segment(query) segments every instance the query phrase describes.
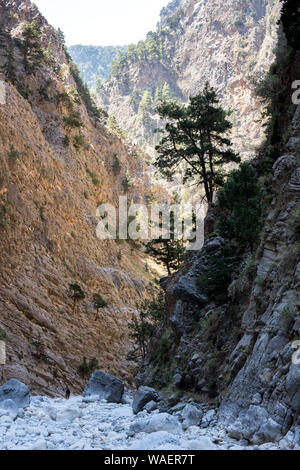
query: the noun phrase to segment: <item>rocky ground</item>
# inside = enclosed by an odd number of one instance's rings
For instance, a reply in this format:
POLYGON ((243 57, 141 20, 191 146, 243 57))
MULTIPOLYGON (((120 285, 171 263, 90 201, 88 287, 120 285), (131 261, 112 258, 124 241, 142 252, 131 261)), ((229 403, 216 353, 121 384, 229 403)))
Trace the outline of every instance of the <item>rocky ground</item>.
POLYGON ((265 444, 261 446, 248 446, 245 441, 238 441, 228 437, 225 429, 215 426, 204 429, 198 426, 189 426, 185 431, 180 420, 182 413, 179 411, 173 415, 162 413, 157 410, 149 413, 145 410, 134 416, 132 409, 131 399, 127 397, 126 404, 107 403, 106 400, 99 401, 92 397, 75 396, 68 400, 36 396, 31 399, 30 407, 17 413, 12 413, 6 410, 0 410, 0 450, 7 450, 100 450, 228 450, 279 449, 281 445, 271 444, 265 444))

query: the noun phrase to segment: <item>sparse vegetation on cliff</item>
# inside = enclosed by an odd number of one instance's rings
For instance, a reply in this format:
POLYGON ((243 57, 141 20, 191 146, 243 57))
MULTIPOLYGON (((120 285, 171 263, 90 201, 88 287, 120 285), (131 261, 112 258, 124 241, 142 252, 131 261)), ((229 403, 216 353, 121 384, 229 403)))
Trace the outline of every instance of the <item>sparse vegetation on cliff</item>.
POLYGON ((215 91, 207 83, 203 91, 192 98, 187 106, 179 104, 175 102, 165 103, 157 108, 161 118, 167 121, 163 138, 156 148, 158 155, 155 164, 160 170, 163 176, 170 178, 180 165, 185 165, 185 174, 184 181, 193 180, 204 187, 207 203, 213 202, 215 191, 224 184, 225 176, 224 166, 233 162, 238 163, 241 159, 232 149, 228 134, 232 126, 225 111, 219 104, 219 100, 215 91))

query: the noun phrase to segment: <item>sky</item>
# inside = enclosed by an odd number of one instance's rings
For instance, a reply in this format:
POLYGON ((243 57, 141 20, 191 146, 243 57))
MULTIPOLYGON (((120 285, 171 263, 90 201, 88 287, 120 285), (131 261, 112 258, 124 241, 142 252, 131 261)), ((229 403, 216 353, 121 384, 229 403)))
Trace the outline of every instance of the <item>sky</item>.
POLYGON ((166 6, 170 0, 53 0, 34 0, 40 11, 46 18, 50 24, 56 28, 60 28, 65 34, 67 46, 78 44, 107 46, 108 45, 126 45, 130 43, 135 43, 144 38, 148 31, 154 30, 159 19, 159 13, 162 7, 166 6))

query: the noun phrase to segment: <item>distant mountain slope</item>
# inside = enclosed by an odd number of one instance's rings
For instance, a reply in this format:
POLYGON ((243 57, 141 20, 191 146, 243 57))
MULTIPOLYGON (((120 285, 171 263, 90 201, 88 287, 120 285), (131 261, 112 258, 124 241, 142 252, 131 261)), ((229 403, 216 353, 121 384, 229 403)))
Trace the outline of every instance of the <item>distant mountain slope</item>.
POLYGON ((74 45, 69 47, 68 50, 72 58, 78 65, 81 71, 84 81, 91 87, 95 85, 97 78, 102 80, 106 79, 110 76, 112 63, 118 53, 124 53, 126 49, 126 46, 109 46, 105 47, 97 46, 74 45))
POLYGON ((228 0, 199 1, 195 0, 175 0, 162 10, 161 19, 155 32, 149 32, 145 40, 127 47, 126 52, 114 62, 111 76, 99 92, 99 101, 128 133, 150 151, 156 141, 152 131, 160 124, 155 110, 160 99, 166 96, 172 96, 184 100, 200 91, 207 80, 218 90, 225 105, 233 110, 232 119, 234 125, 233 140, 237 149, 245 156, 251 155, 255 146, 260 142, 263 134, 261 125, 256 122, 261 110, 260 104, 252 90, 249 78, 251 74, 268 69, 273 59, 273 49, 276 41, 277 21, 280 10, 280 0, 271 1, 263 0, 244 1, 228 0), (241 135, 247 135, 249 139, 244 139, 241 135))

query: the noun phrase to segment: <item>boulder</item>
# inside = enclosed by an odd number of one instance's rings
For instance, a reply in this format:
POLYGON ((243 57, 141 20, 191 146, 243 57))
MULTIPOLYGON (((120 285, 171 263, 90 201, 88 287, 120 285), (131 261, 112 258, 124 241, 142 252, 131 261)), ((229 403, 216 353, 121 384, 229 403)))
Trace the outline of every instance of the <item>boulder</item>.
POLYGON ((184 449, 196 451, 199 450, 216 450, 217 447, 213 443, 211 439, 205 436, 199 436, 199 438, 197 439, 192 440, 188 441, 181 441, 181 443, 184 449))
POLYGON ((152 413, 151 412, 156 410, 157 408, 158 410, 158 403, 154 401, 150 401, 149 404, 148 402, 144 408, 148 413, 152 413))
POLYGON ((195 278, 188 275, 183 275, 178 281, 177 285, 175 286, 174 293, 175 297, 185 302, 193 303, 199 305, 203 305, 207 304, 208 300, 206 296, 200 293, 197 283, 195 278))
POLYGON ((228 432, 229 436, 239 440, 246 439, 255 444, 262 444, 266 442, 274 442, 279 441, 282 437, 281 431, 282 431, 280 424, 269 417, 267 411, 263 408, 252 404, 246 411, 242 413, 236 421, 229 427, 228 432))
POLYGON ((216 413, 214 409, 210 410, 204 415, 202 419, 201 426, 202 428, 206 428, 208 427, 214 422, 216 418, 216 413))
POLYGON ((134 414, 138 413, 144 409, 145 405, 151 401, 157 402, 159 397, 157 391, 152 388, 144 386, 141 386, 135 394, 132 406, 134 414))
POLYGON ((109 402, 116 403, 122 403, 122 399, 125 387, 125 383, 121 380, 108 374, 100 370, 96 370, 92 375, 84 390, 84 395, 85 397, 97 395, 99 400, 105 399, 109 402))
POLYGON ((255 405, 251 405, 245 412, 241 413, 237 420, 229 427, 228 432, 229 436, 236 439, 240 440, 244 438, 250 440, 253 436, 259 429, 262 424, 266 421, 268 417, 267 413, 265 409, 255 405))
POLYGON ((38 451, 43 451, 47 450, 47 442, 44 440, 41 439, 37 441, 27 450, 38 451))
POLYGON ((30 404, 30 392, 27 386, 15 379, 12 379, 9 381, 0 388, 0 408, 7 409, 11 411, 17 411, 21 408, 27 408, 30 404))
POLYGON ((81 410, 78 410, 74 408, 66 408, 68 409, 63 409, 61 412, 56 414, 56 421, 66 421, 73 422, 76 418, 80 418, 82 415, 82 414, 81 410))
POLYGON ((183 427, 186 429, 191 426, 196 426, 200 425, 201 419, 203 414, 204 413, 195 406, 191 404, 187 404, 184 408, 181 413, 181 417, 183 421, 183 427))
POLYGON ((159 414, 154 414, 147 418, 142 419, 137 421, 132 424, 129 430, 129 435, 134 435, 140 433, 152 433, 160 431, 165 431, 169 433, 176 434, 180 434, 182 431, 182 427, 179 421, 178 417, 164 413, 157 413, 159 414))
POLYGON ((159 448, 163 448, 164 449, 166 445, 170 444, 176 446, 179 450, 180 444, 178 437, 165 431, 153 432, 150 436, 146 436, 141 439, 137 439, 133 440, 128 450, 155 450, 159 448))
POLYGON ((178 373, 174 375, 173 379, 173 383, 175 386, 179 386, 181 384, 182 380, 182 375, 181 375, 178 373))

